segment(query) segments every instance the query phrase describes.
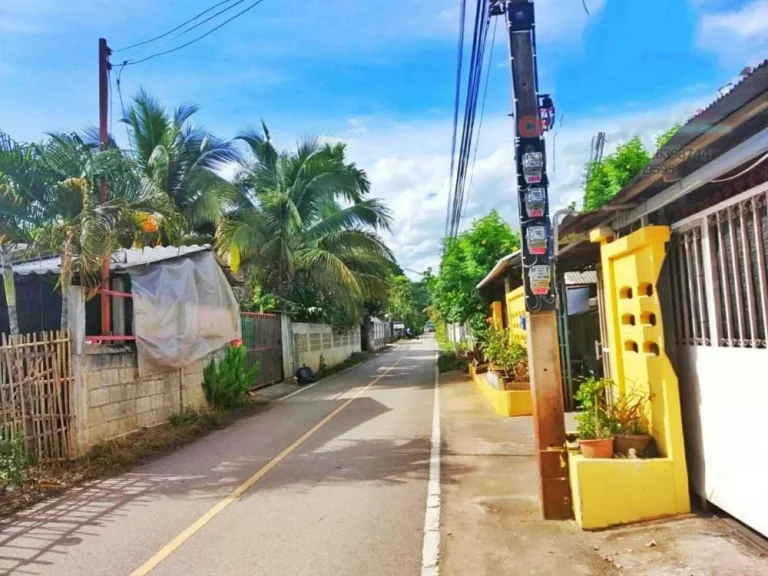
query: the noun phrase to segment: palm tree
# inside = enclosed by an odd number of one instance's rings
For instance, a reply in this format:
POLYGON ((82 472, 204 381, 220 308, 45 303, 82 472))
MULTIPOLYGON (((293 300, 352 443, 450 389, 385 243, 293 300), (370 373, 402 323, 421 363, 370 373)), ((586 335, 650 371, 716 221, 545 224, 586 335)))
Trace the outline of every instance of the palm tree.
POLYGON ((191 123, 192 118, 199 108, 193 105, 182 105, 170 112, 148 93, 142 89, 134 98, 134 102, 122 121, 128 125, 130 142, 134 157, 144 173, 158 189, 163 191, 171 198, 183 220, 177 220, 175 229, 166 240, 174 243, 193 240, 195 236, 206 236, 210 239, 223 213, 225 204, 235 196, 234 186, 217 172, 228 165, 241 161, 240 155, 232 142, 219 139, 202 128, 191 123))
POLYGON ((242 264, 250 264, 256 267, 260 283, 264 290, 286 300, 294 291, 294 281, 300 280, 303 285, 311 284, 315 293, 342 305, 349 315, 359 317, 359 305, 366 297, 387 290, 386 278, 394 257, 376 232, 390 229, 390 213, 380 200, 367 197, 370 187, 366 174, 352 163, 346 162, 344 145, 321 144, 315 137, 306 137, 299 141, 296 151, 278 153, 271 141, 268 129, 263 124, 263 133, 251 131, 238 136, 249 146, 253 156, 236 178, 238 197, 217 230, 217 247, 236 271, 242 264))
POLYGON ((8 311, 11 334, 18 334, 18 320, 16 308, 16 296, 15 285, 11 262, 13 252, 27 247, 32 241, 29 213, 30 206, 29 197, 34 194, 33 190, 39 187, 33 168, 36 157, 36 149, 32 146, 17 143, 4 133, 0 131, 0 265, 2 272, 6 304, 8 311))

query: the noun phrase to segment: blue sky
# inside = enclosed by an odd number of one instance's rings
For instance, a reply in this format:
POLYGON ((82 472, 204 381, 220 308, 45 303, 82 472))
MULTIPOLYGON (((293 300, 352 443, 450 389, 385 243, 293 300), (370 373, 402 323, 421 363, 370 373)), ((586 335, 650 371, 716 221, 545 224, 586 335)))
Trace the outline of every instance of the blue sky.
MULTIPOLYGON (((418 270, 436 262, 446 200, 456 47, 458 0, 387 0, 327 0, 301 3, 266 0, 247 14, 193 47, 123 70, 123 95, 127 99, 142 85, 171 106, 187 100, 201 105, 198 121, 225 137, 264 118, 282 145, 290 147, 296 135, 308 131, 349 142, 351 158, 370 171, 375 195, 386 198, 398 218, 390 242, 404 265, 418 270)), ((768 0, 586 0, 591 13, 587 17, 580 0, 537 0, 540 88, 553 93, 564 122, 558 132, 553 196, 560 205, 579 198, 581 171, 591 135, 600 130, 609 133, 609 147, 637 133, 650 143, 655 134, 715 99, 716 89, 737 78, 741 69, 768 57, 768 0)), ((27 0, 0 5, 0 128, 20 140, 40 139, 46 131, 79 129, 97 122, 96 40, 103 35, 114 49, 157 35, 215 3, 211 0, 27 0)), ((510 86, 503 26, 498 27, 485 116, 467 219, 498 206, 509 220, 515 221, 509 112, 510 86)), ((178 41, 114 54, 113 64, 174 46, 178 41)), ((120 140, 122 128, 117 122, 119 103, 114 99, 114 131, 120 140)))

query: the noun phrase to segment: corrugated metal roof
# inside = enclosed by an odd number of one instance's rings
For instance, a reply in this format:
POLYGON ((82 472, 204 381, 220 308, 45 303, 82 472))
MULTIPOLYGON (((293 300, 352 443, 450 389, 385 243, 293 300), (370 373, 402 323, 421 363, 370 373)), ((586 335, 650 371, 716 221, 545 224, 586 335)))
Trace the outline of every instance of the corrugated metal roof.
MULTIPOLYGON (((124 249, 113 253, 110 266, 110 270, 125 269, 169 260, 190 255, 196 253, 211 250, 211 245, 199 245, 138 248, 124 249)), ((61 270, 61 257, 56 257, 15 264, 12 266, 14 274, 22 275, 37 274, 59 274, 61 270)))
POLYGON ((491 271, 486 276, 477 286, 477 289, 480 289, 499 277, 510 267, 512 266, 513 262, 516 258, 519 260, 521 252, 518 250, 498 260, 491 271))
MULTIPOLYGON (((683 126, 652 159, 648 166, 660 166, 668 155, 663 152, 684 150, 686 146, 718 125, 731 115, 768 90, 768 58, 756 67, 729 91, 689 119, 683 126)), ((646 169, 641 171, 600 210, 573 215, 567 215, 559 226, 562 235, 588 230, 612 218, 605 210, 610 210, 611 206, 617 206, 628 202, 639 192, 651 186, 658 179, 658 174, 653 170, 646 169)))
POLYGON ((565 272, 564 277, 566 286, 596 284, 597 282, 597 272, 594 270, 587 270, 589 271, 577 272, 565 272))

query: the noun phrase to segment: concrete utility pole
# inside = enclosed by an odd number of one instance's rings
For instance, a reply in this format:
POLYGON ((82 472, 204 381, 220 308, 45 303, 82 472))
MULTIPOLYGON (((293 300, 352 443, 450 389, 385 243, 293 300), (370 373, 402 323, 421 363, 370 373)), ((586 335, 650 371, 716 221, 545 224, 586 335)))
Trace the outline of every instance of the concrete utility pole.
POLYGON ((554 105, 548 95, 538 93, 538 87, 534 8, 533 0, 490 0, 491 15, 498 16, 504 15, 508 31, 513 95, 513 111, 516 129, 516 160, 518 184, 518 197, 526 309, 529 313, 528 332, 528 346, 538 467, 540 476, 540 499, 544 519, 567 519, 571 517, 564 418, 556 312, 557 302, 555 286, 552 229, 549 213, 545 144, 543 134, 554 122, 554 105))
MULTIPOLYGON (((109 103, 109 80, 108 73, 110 68, 109 59, 110 51, 106 39, 101 38, 98 45, 99 71, 99 133, 101 149, 106 150, 109 145, 108 115, 109 103)), ((102 281, 100 298, 101 308, 101 335, 111 335, 111 319, 110 296, 107 292, 110 287, 109 277, 110 267, 109 258, 102 263, 101 277, 102 281)), ((108 197, 108 183, 105 178, 100 184, 100 197, 102 202, 106 202, 108 197)))

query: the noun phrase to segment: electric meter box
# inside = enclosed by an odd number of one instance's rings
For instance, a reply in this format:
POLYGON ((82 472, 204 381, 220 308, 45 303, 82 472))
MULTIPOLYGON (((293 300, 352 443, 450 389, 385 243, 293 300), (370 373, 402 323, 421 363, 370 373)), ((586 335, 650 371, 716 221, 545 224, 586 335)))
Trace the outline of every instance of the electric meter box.
POLYGON ((540 152, 528 152, 523 154, 522 163, 524 178, 527 184, 536 184, 541 182, 543 169, 543 154, 540 152))
POLYGON ((525 206, 526 212, 529 218, 534 218, 543 217, 545 213, 546 199, 546 192, 543 187, 531 186, 525 193, 525 206))
POLYGON ((549 293, 551 284, 551 270, 550 266, 542 265, 534 265, 529 270, 528 274, 531 291, 535 295, 546 295, 549 293))
POLYGON ((543 226, 532 226, 526 229, 526 238, 529 254, 542 255, 547 253, 547 240, 548 242, 547 227, 543 226))

